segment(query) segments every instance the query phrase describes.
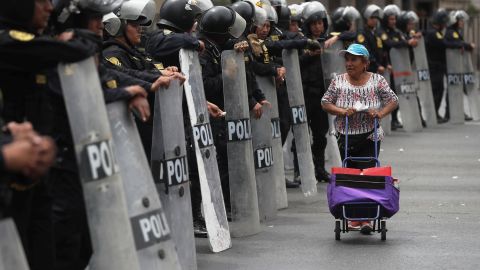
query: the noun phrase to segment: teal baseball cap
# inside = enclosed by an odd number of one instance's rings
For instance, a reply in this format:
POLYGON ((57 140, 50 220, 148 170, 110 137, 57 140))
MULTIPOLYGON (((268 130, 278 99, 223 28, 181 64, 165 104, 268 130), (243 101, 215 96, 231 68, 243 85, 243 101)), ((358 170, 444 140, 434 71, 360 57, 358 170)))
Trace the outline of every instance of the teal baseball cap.
POLYGON ((342 56, 346 54, 344 53, 348 53, 354 55, 363 56, 367 58, 369 58, 369 53, 365 46, 362 46, 364 45, 353 43, 355 44, 351 44, 347 49, 348 50, 342 50, 338 53, 342 56))

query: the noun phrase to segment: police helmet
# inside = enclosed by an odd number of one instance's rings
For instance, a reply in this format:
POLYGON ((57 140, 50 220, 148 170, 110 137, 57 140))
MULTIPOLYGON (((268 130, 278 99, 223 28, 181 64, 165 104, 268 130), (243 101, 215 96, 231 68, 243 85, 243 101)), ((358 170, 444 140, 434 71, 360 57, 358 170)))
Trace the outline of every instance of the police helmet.
POLYGON ((269 1, 271 5, 271 6, 276 7, 287 7, 287 1, 285 0, 271 0, 269 1))
POLYGON ((302 23, 302 30, 306 33, 304 34, 309 35, 310 29, 309 25, 310 23, 318 20, 322 20, 324 25, 325 32, 327 32, 328 26, 328 17, 327 12, 324 6, 324 5, 319 2, 315 1, 311 2, 308 2, 304 7, 302 11, 301 21, 302 23))
POLYGON ((289 8, 285 6, 281 6, 279 9, 278 18, 278 23, 279 27, 286 29, 288 28, 290 21, 291 16, 291 12, 289 8))
POLYGON ((160 10, 160 19, 158 23, 159 26, 166 26, 171 27, 177 31, 186 32, 190 30, 193 26, 195 22, 196 17, 206 10, 214 6, 210 0, 166 0, 163 4, 160 10))
POLYGON ((265 9, 267 9, 267 20, 271 22, 273 24, 277 24, 278 22, 278 16, 276 11, 274 7, 273 6, 269 6, 265 9))
POLYGON ((468 21, 469 19, 469 15, 463 10, 452 10, 449 15, 449 19, 448 26, 450 26, 456 24, 459 20, 468 21))
POLYGON ((270 3, 266 0, 245 0, 246 2, 250 2, 255 8, 255 15, 253 21, 253 26, 255 26, 260 27, 264 25, 267 20, 267 16, 269 7, 271 7, 270 3))
POLYGON ((372 17, 374 17, 378 19, 382 19, 383 17, 383 10, 378 6, 374 4, 371 4, 366 7, 363 13, 363 18, 366 20, 372 17))
POLYGON ((419 18, 417 14, 413 11, 411 10, 409 11, 402 11, 398 17, 397 20, 397 28, 404 32, 406 32, 408 23, 411 22, 415 23, 415 24, 419 22, 419 18))
POLYGON ((12 25, 16 25, 20 26, 25 27, 30 24, 34 14, 35 0, 4 0, 0 9, 0 21, 12 25))
POLYGON ((200 33, 205 35, 208 37, 209 35, 218 36, 230 36, 236 38, 240 37, 244 31, 246 26, 246 21, 236 12, 232 9, 228 7, 220 6, 215 6, 204 13, 201 17, 199 23, 199 27, 200 33))
POLYGON ((153 0, 131 0, 123 3, 120 8, 116 13, 111 13, 107 14, 103 17, 104 29, 107 34, 111 36, 120 36, 124 34, 125 29, 127 22, 134 22, 140 25, 145 26, 149 26, 152 22, 155 15, 156 5, 153 0))
POLYGON ((100 17, 113 11, 117 9, 123 2, 123 0, 53 0, 52 3, 54 7, 54 12, 57 16, 57 21, 62 24, 68 21, 72 15, 76 15, 81 14, 88 16, 100 17))
POLYGON ((444 26, 445 25, 449 22, 449 15, 447 11, 445 9, 441 8, 442 9, 438 9, 434 14, 432 18, 432 24, 444 26))
POLYGON ((293 5, 289 5, 288 7, 290 11, 290 20, 292 21, 296 21, 300 22, 302 17, 302 12, 305 5, 291 4, 293 5))
POLYGON ((356 8, 352 6, 347 6, 345 7, 340 7, 335 10, 331 16, 332 24, 333 31, 339 32, 348 31, 353 23, 360 18, 360 14, 356 8))

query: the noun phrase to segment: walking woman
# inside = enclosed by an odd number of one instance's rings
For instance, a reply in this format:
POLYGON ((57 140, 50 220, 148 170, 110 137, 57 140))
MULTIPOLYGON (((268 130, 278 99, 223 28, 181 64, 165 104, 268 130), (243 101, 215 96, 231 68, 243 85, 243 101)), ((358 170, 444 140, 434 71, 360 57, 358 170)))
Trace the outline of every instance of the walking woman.
MULTIPOLYGON (((338 145, 343 159, 344 159, 345 143, 345 117, 349 116, 348 136, 348 150, 349 156, 358 157, 372 157, 375 155, 374 150, 374 118, 381 119, 392 112, 398 105, 398 98, 392 90, 383 76, 373 73, 367 71, 369 64, 369 52, 363 45, 357 44, 351 44, 347 50, 340 51, 346 61, 346 73, 338 75, 333 79, 328 89, 322 99, 322 108, 327 112, 337 116, 335 120, 335 126, 338 136, 338 145)), ((346 167, 363 169, 376 166, 374 160, 367 161, 349 161, 346 167)), ((379 144, 384 135, 382 128, 378 125, 377 133, 379 144)))

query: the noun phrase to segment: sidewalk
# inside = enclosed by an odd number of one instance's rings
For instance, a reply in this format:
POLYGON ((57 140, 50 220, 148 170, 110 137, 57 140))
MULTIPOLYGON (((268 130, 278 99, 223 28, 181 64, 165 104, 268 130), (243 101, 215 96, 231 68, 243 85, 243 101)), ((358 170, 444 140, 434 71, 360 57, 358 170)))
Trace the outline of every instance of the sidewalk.
POLYGON ((387 242, 381 242, 379 234, 364 236, 354 232, 342 235, 342 240, 338 242, 334 240, 334 219, 329 213, 326 201, 326 183, 318 184, 319 193, 316 202, 309 204, 304 203, 299 189, 288 189, 289 208, 278 212, 278 218, 263 226, 263 232, 251 237, 233 239, 233 249, 214 255, 209 251, 206 239, 197 239, 197 249, 198 269, 203 270, 305 270, 332 269, 480 269, 480 122, 476 122, 463 125, 444 124, 434 129, 425 129, 421 132, 412 134, 401 132, 395 132, 383 141, 380 159, 384 165, 392 165, 394 176, 400 179, 401 195, 401 211, 387 222, 387 242))

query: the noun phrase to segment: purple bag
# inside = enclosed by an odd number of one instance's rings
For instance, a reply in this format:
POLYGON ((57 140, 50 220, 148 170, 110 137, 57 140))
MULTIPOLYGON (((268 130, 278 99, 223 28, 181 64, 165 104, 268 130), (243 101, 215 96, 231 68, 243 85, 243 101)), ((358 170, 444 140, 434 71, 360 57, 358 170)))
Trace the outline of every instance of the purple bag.
POLYGON ((399 211, 399 191, 394 185, 390 167, 378 167, 361 170, 348 168, 332 168, 331 180, 328 186, 327 193, 328 203, 330 211, 335 218, 343 218, 342 205, 350 203, 373 202, 378 203, 381 207, 380 216, 389 218, 399 211))

